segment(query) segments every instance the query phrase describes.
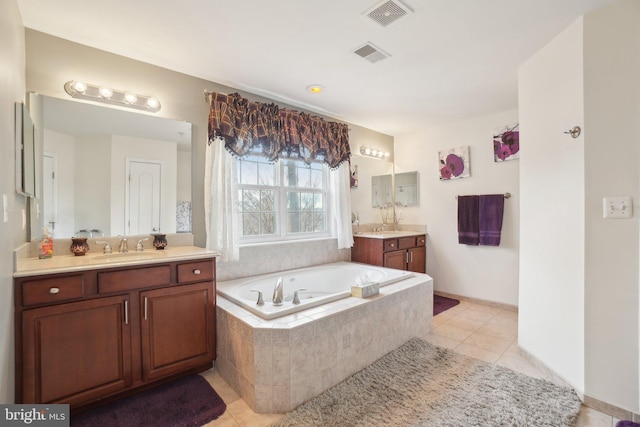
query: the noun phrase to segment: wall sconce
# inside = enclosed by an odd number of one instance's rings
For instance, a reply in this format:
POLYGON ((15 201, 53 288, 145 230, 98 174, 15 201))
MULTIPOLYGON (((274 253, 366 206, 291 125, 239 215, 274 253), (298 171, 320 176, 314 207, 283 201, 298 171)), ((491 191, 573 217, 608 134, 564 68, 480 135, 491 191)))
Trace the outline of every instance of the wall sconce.
POLYGON ((361 146, 360 149, 360 153, 365 156, 372 157, 379 159, 383 159, 389 157, 390 153, 385 151, 374 148, 372 148, 365 146, 361 146))
POLYGON ((111 88, 92 85, 81 81, 69 81, 64 86, 66 92, 72 97, 117 105, 125 107, 138 109, 153 112, 158 112, 161 107, 159 100, 154 97, 139 95, 132 92, 119 91, 111 88))

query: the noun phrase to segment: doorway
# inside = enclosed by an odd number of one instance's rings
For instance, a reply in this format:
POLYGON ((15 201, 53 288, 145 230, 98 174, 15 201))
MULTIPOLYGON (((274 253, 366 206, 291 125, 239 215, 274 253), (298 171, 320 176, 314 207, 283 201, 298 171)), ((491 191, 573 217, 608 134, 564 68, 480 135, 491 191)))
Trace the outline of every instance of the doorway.
POLYGON ((126 190, 125 223, 127 235, 136 235, 156 233, 160 233, 161 207, 161 190, 162 162, 153 160, 133 159, 127 159, 126 171, 127 169, 126 190))

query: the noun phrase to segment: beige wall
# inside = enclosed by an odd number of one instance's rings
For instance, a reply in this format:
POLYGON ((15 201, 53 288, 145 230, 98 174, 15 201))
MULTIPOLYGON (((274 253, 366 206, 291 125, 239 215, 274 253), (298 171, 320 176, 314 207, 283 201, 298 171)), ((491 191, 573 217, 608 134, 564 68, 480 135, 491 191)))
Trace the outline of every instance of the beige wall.
MULTIPOLYGON (((196 245, 205 246, 204 203, 204 164, 207 135, 208 105, 203 94, 203 89, 227 93, 237 92, 254 101, 272 102, 274 101, 201 79, 144 63, 27 29, 26 31, 27 63, 26 74, 27 90, 54 97, 69 98, 63 87, 65 82, 75 79, 122 89, 128 89, 157 96, 162 104, 162 110, 156 115, 164 117, 193 123, 192 142, 192 183, 193 231, 196 245)), ((367 143, 387 147, 393 147, 393 138, 350 123, 350 142, 354 150, 367 143)), ((277 103, 284 107, 288 105, 277 103)))
POLYGON ((562 132, 576 124, 584 127, 583 106, 583 20, 579 19, 519 68, 519 105, 523 153, 520 170, 521 206, 519 344, 565 378, 580 391, 584 391, 584 140, 586 133, 576 140, 562 132))
POLYGON ((518 300, 519 229, 519 175, 520 159, 494 163, 492 136, 497 128, 519 122, 517 109, 496 114, 463 121, 430 126, 418 132, 395 136, 395 172, 419 171, 419 206, 401 208, 405 224, 427 224, 427 273, 434 278, 434 289, 453 294, 517 306, 518 300), (501 242, 499 247, 459 245, 457 233, 457 195, 474 194, 492 194, 510 192, 513 196, 505 202, 501 242), (451 181, 440 181, 438 152, 461 146, 470 146, 470 177, 451 181))
POLYGON ((0 221, 0 403, 13 403, 14 397, 13 294, 12 275, 13 271, 12 252, 15 247, 25 242, 27 233, 22 226, 22 213, 26 206, 25 198, 15 193, 14 103, 25 101, 25 40, 21 17, 15 0, 0 1, 0 65, 0 127, 0 192, 8 198, 9 222, 0 221))
POLYGON ((584 46, 585 120, 585 312, 585 395, 640 413, 639 297, 640 219, 640 59, 640 3, 636 0, 620 0, 612 5, 585 16, 584 46), (633 196, 633 219, 619 220, 602 219, 602 197, 619 195, 633 196))
POLYGON ((519 76, 520 111, 523 146, 532 148, 521 160, 520 184, 522 192, 519 344, 567 379, 586 396, 635 413, 640 413, 639 292, 640 227, 638 220, 640 189, 640 53, 640 4, 635 0, 619 0, 611 5, 586 15, 568 28, 520 68, 519 76), (634 215, 629 219, 603 219, 603 198, 607 196, 632 196, 634 215), (575 140, 561 133, 575 125, 583 126, 583 135, 575 140))

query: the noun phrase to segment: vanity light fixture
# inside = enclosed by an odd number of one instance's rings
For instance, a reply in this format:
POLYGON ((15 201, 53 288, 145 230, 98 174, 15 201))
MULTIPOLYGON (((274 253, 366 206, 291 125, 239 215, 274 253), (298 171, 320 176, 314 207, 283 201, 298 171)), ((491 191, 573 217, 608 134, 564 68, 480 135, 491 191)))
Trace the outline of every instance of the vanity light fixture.
POLYGON ((382 159, 386 158, 390 156, 390 153, 385 151, 365 146, 361 146, 360 149, 360 153, 365 156, 381 159, 382 159))
POLYGON ((153 112, 158 112, 161 107, 159 100, 155 97, 139 95, 128 91, 122 91, 102 86, 98 86, 79 81, 68 81, 64 86, 65 90, 72 97, 117 105, 132 108, 153 112))

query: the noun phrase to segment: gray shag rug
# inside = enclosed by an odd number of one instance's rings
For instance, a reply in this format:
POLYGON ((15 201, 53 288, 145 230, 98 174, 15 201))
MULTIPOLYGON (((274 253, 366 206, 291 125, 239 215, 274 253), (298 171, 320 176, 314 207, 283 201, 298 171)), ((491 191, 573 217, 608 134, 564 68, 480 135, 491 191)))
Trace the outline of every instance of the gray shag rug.
POLYGON ((300 406, 271 427, 301 426, 439 426, 463 427, 516 426, 571 426, 577 417, 581 407, 581 401, 572 389, 521 374, 507 368, 480 361, 434 345, 418 338, 414 338, 339 384, 300 406))

